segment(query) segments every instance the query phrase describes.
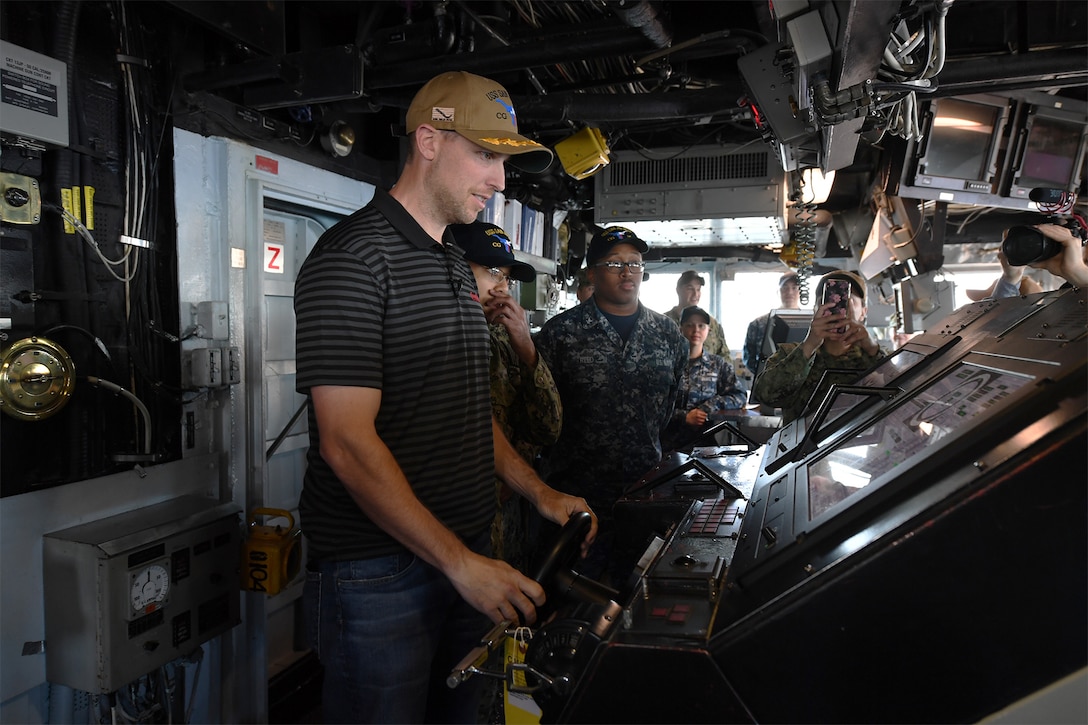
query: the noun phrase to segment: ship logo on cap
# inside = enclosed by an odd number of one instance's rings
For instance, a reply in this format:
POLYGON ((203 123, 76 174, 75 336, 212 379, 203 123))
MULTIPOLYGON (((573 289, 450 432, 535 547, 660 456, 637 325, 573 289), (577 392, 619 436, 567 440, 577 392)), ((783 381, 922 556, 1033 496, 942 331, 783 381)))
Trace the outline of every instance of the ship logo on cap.
POLYGON ((634 233, 627 229, 622 227, 614 227, 604 233, 604 237, 612 241, 617 242, 626 238, 635 236, 634 233))
POLYGON ((492 245, 497 247, 500 246, 509 254, 513 254, 512 243, 502 230, 496 228, 488 230, 486 234, 492 237, 492 245))
POLYGON ((512 125, 516 126, 516 113, 512 105, 501 98, 496 97, 492 99, 497 103, 500 104, 507 113, 511 121, 512 125))

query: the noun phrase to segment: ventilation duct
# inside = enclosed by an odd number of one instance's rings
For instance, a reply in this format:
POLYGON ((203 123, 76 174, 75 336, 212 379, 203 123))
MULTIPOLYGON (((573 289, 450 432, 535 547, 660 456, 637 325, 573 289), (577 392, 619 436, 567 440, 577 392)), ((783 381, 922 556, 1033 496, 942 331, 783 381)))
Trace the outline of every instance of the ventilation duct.
POLYGON ((643 152, 629 151, 615 152, 611 163, 595 176, 595 222, 601 226, 620 225, 628 227, 654 246, 781 245, 786 227, 785 212, 786 197, 783 173, 776 157, 768 147, 753 148, 745 145, 657 149, 643 152))

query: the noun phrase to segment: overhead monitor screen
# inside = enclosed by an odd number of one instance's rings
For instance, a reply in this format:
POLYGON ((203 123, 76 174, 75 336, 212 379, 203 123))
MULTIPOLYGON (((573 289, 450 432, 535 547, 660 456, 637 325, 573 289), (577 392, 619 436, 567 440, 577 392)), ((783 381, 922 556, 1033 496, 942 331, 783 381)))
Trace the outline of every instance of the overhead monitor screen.
POLYGON ((1029 131, 1017 182, 1020 186, 1031 187, 1067 188, 1073 178, 1073 170, 1080 150, 1082 125, 1040 116, 1036 116, 1029 131))
POLYGON ((808 465, 809 520, 816 518, 833 506, 855 494, 904 461, 971 424, 973 419, 990 411, 1005 398, 1033 379, 1029 376, 994 370, 967 363, 958 366, 877 421, 869 428, 808 465))
POLYGON ((927 144, 924 173, 933 176, 961 179, 971 181, 988 179, 992 144, 1001 109, 993 105, 968 102, 956 99, 941 99, 937 107, 927 144))

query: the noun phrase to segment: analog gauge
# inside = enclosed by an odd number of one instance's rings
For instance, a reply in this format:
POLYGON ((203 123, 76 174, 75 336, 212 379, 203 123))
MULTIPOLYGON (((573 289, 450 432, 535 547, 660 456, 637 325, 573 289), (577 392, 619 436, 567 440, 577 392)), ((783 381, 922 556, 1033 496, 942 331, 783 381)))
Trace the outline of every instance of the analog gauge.
POLYGON ((140 570, 133 575, 131 580, 130 595, 131 604, 134 611, 153 611, 166 599, 170 584, 169 573, 163 565, 153 564, 140 570))

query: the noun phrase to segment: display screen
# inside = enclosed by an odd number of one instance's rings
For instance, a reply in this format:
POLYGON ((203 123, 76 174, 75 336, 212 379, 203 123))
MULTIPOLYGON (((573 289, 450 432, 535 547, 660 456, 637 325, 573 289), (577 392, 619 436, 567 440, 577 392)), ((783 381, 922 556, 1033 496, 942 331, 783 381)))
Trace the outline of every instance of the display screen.
POLYGON ((1046 187, 1064 189, 1068 187, 1072 179, 1075 162, 1080 148, 1082 127, 1073 123, 1037 116, 1031 126, 1028 136, 1017 182, 1021 187, 1046 187))
POLYGON ((797 343, 803 342, 807 334, 811 323, 812 311, 777 309, 770 311, 761 351, 764 359, 769 358, 777 349, 784 342, 797 343))
POLYGON ((988 104, 974 103, 956 99, 941 99, 937 105, 926 148, 924 173, 933 176, 969 180, 989 181, 989 170, 991 151, 995 136, 995 129, 1002 110, 998 107, 988 104))
POLYGON ((809 518, 814 519, 836 504, 850 497, 906 460, 970 425, 975 418, 990 411, 1008 396, 1033 379, 1029 376, 994 370, 966 363, 958 366, 893 410, 859 435, 844 442, 828 454, 807 465, 809 518))
MULTIPOLYGON (((923 353, 901 348, 850 385, 875 388, 890 386, 892 382, 926 357, 923 353)), ((852 409, 860 402, 874 399, 870 396, 842 391, 836 391, 827 413, 819 425, 823 432, 820 438, 825 438, 828 431, 834 428, 834 424, 843 414, 852 409)), ((808 431, 814 422, 815 411, 821 402, 814 399, 808 402, 809 413, 806 427, 808 431)), ((817 391, 821 390, 822 386, 817 386, 817 391)))

